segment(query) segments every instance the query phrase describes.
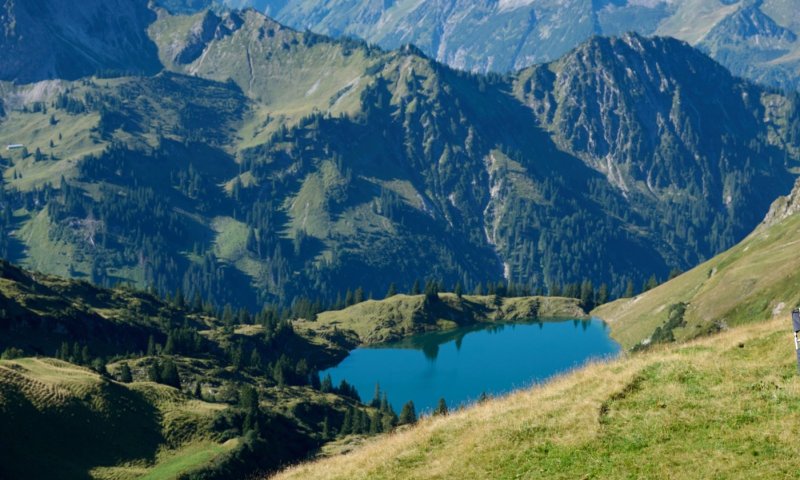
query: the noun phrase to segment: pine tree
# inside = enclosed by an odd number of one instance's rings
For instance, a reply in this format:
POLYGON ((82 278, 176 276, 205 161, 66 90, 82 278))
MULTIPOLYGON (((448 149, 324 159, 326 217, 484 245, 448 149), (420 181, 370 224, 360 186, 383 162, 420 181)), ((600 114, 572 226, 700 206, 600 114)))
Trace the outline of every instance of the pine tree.
POLYGON ((379 383, 376 382, 373 399, 370 403, 370 406, 374 408, 379 408, 381 403, 381 392, 379 383))
POLYGON ((171 331, 168 335, 166 343, 163 350, 163 353, 168 355, 171 354, 175 353, 175 344, 172 332, 171 331))
POLYGON ((398 423, 400 425, 412 424, 416 423, 417 419, 415 408, 413 401, 408 401, 402 408, 399 418, 398 423))
POLYGON ((632 298, 634 295, 634 290, 633 281, 629 279, 627 282, 626 289, 624 294, 623 297, 628 298, 632 298))
POLYGON ((455 286, 454 289, 454 293, 456 294, 457 298, 462 298, 463 294, 463 288, 460 281, 458 281, 455 286))
POLYGON ((380 413, 376 411, 369 415, 369 435, 375 435, 382 432, 383 425, 381 419, 380 413))
POLYGON ((89 351, 88 346, 84 346, 81 351, 81 363, 84 365, 88 365, 90 364, 92 359, 89 351))
POLYGON ((606 283, 602 283, 598 289, 597 296, 597 304, 602 305, 608 302, 609 298, 608 287, 606 283))
POLYGON ((398 418, 395 412, 390 407, 387 411, 382 414, 382 430, 385 432, 391 431, 398 423, 398 418))
POLYGON ((323 379, 320 386, 320 391, 323 393, 329 393, 333 391, 333 385, 332 378, 330 374, 327 374, 323 379))
POLYGON ((389 298, 395 296, 397 293, 396 286, 394 282, 392 282, 389 287, 387 292, 385 296, 385 298, 389 298))
POLYGON ((323 421, 322 430, 322 431, 321 435, 323 440, 328 440, 331 438, 330 425, 329 417, 326 415, 323 421))
POLYGON ((354 304, 354 300, 353 293, 349 288, 346 292, 345 297, 344 303, 346 308, 347 307, 351 306, 354 304))
POLYGON ((158 362, 153 362, 148 368, 147 373, 147 377, 149 381, 157 383, 161 383, 161 371, 159 368, 158 362))
POLYGON ((96 357, 91 363, 93 371, 94 369, 98 373, 104 376, 108 376, 108 372, 107 370, 105 361, 100 357, 96 357))
POLYGON ((196 399, 202 399, 202 389, 200 381, 196 382, 194 390, 193 395, 196 399))
POLYGON ((358 287, 355 291, 353 298, 354 305, 355 304, 362 303, 365 299, 364 295, 364 291, 362 287, 358 287))
POLYGON ((150 335, 148 339, 147 354, 147 356, 154 356, 156 353, 155 343, 153 335, 150 335))
POLYGON ((342 425, 339 431, 340 435, 344 436, 352 433, 353 413, 353 408, 349 406, 347 410, 346 410, 342 425))
POLYGON ((257 348, 254 348, 251 353, 249 364, 251 368, 258 370, 262 367, 262 359, 259 353, 257 348))
POLYGON ((171 359, 167 359, 164 363, 161 370, 161 383, 171 386, 175 388, 180 389, 181 385, 180 379, 177 368, 175 364, 171 359))
POLYGON ((410 295, 419 295, 421 292, 420 288, 420 284, 419 280, 415 280, 410 293, 412 294, 410 295))
POLYGON ((128 383, 132 382, 132 373, 128 364, 123 362, 120 367, 120 371, 119 376, 120 382, 124 383, 128 383))
POLYGON ((594 307, 594 289, 591 280, 585 280, 581 283, 580 292, 580 297, 581 305, 584 310, 589 311, 594 307))
POLYGON ((440 398, 438 402, 437 406, 433 413, 435 415, 441 415, 443 416, 448 414, 448 408, 446 402, 444 398, 440 398))

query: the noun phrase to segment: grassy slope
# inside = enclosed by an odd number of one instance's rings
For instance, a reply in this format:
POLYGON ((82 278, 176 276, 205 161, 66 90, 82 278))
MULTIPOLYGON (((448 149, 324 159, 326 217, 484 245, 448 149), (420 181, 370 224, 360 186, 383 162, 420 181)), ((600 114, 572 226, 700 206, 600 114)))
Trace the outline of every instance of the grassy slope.
MULTIPOLYGON (((263 344, 264 328, 259 325, 239 325, 233 334, 224 333, 211 318, 183 312, 150 295, 125 288, 105 289, 81 282, 26 271, 0 260, 0 352, 9 347, 21 348, 28 354, 52 355, 63 342, 86 344, 93 355, 113 356, 121 353, 144 351, 150 334, 162 345, 165 340, 165 329, 187 324, 196 327, 208 342, 206 350, 195 357, 171 355, 179 370, 184 389, 190 391, 201 381, 205 400, 214 399, 214 403, 197 401, 173 388, 144 381, 154 357, 144 356, 125 359, 132 371, 135 383, 121 385, 85 368, 55 359, 33 358, 0 361, 0 438, 15 438, 12 446, 0 448, 0 478, 78 478, 129 479, 147 475, 151 478, 174 478, 177 473, 217 464, 219 457, 239 446, 238 440, 226 442, 231 432, 223 434, 214 418, 220 411, 232 409, 223 393, 246 383, 259 388, 262 412, 274 422, 275 434, 267 440, 286 442, 288 449, 274 449, 276 465, 289 455, 296 458, 311 450, 324 417, 339 419, 353 402, 334 394, 322 393, 306 386, 276 386, 262 371, 236 370, 219 352, 241 343, 249 350, 263 344), (48 452, 47 462, 37 462, 43 452, 48 452)), ((311 365, 328 365, 347 354, 345 349, 320 336, 308 339, 291 336, 280 347, 306 359, 311 365)), ((112 376, 119 376, 121 360, 107 364, 112 376)))
POLYGON ((494 296, 464 296, 461 300, 453 294, 443 293, 436 304, 425 305, 425 295, 398 295, 382 300, 369 300, 339 311, 322 312, 315 322, 300 322, 296 324, 301 331, 306 329, 327 333, 337 330, 349 330, 355 333, 358 342, 367 344, 386 342, 419 332, 452 328, 478 322, 511 321, 538 318, 558 317, 585 318, 585 312, 580 308, 578 300, 558 297, 535 297, 501 298, 497 305, 494 296))
POLYGON ((89 470, 93 478, 133 479, 150 472, 163 472, 157 478, 172 478, 177 473, 197 468, 232 447, 233 443, 217 444, 206 435, 213 413, 226 407, 186 398, 172 388, 145 382, 125 385, 110 381, 89 370, 58 360, 29 358, 10 361, 0 361, 0 412, 6 420, 1 423, 3 438, 15 438, 2 449, 3 471, 13 478, 53 478, 57 466, 60 478, 89 478, 89 470), (42 452, 47 452, 46 461, 42 462, 42 452))
POLYGON ((768 319, 779 314, 785 316, 791 308, 800 303, 800 258, 797 254, 797 245, 800 240, 800 215, 795 215, 773 225, 760 227, 738 245, 659 287, 630 299, 623 299, 600 307, 591 313, 611 323, 613 337, 627 349, 648 338, 658 326, 666 322, 669 305, 681 302, 688 304, 685 316, 686 326, 675 330, 676 339, 687 339, 735 325, 768 319))
POLYGON ((282 479, 437 478, 748 478, 787 478, 796 474, 796 458, 800 453, 796 439, 800 433, 800 381, 796 374, 793 348, 783 319, 736 328, 719 335, 602 364, 594 364, 546 384, 443 417, 424 419, 419 426, 374 441, 349 454, 299 466, 277 476, 282 479))

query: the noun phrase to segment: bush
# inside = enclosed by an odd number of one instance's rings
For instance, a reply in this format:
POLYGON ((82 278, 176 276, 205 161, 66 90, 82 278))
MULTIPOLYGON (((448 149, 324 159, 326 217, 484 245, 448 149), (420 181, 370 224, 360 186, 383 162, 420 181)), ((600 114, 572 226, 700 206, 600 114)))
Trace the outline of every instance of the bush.
POLYGON ((24 351, 18 348, 13 347, 9 347, 5 349, 0 357, 5 360, 9 360, 24 357, 24 351))

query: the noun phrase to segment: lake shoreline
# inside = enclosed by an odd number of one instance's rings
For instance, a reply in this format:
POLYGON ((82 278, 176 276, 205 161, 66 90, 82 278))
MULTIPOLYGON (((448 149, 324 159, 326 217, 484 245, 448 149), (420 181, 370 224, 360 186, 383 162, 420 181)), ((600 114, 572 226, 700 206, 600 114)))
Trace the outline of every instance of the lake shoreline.
POLYGON ((433 300, 423 295, 408 295, 400 294, 381 300, 368 300, 341 310, 321 312, 314 321, 300 320, 293 322, 294 328, 311 342, 322 348, 329 359, 323 363, 322 368, 329 368, 336 365, 346 358, 354 349, 394 342, 420 334, 432 332, 444 332, 475 325, 570 319, 589 320, 590 316, 580 305, 580 301, 574 298, 534 296, 518 297, 501 297, 493 295, 466 295, 460 296, 450 293, 441 293, 433 300))
POLYGON ((491 396, 503 395, 565 373, 587 362, 622 353, 620 345, 611 338, 607 324, 600 319, 551 318, 522 321, 506 321, 484 322, 448 330, 426 332, 384 344, 361 346, 353 350, 341 363, 321 372, 322 376, 331 374, 334 385, 343 380, 356 387, 363 399, 370 399, 377 382, 382 391, 388 391, 396 409, 403 402, 412 399, 420 412, 431 409, 439 398, 445 398, 451 407, 473 402, 484 393, 491 396))

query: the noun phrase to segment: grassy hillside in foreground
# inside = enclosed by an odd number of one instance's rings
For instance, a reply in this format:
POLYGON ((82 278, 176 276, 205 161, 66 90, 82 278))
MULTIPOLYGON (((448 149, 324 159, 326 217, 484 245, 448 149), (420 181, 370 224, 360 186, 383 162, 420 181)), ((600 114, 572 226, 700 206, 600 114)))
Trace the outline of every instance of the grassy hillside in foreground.
POLYGON ((188 307, 180 298, 167 303, 155 296, 125 287, 106 289, 83 282, 25 271, 0 259, 0 438, 7 439, 0 449, 0 478, 48 479, 53 478, 85 479, 182 478, 231 478, 269 471, 313 453, 322 443, 335 439, 324 432, 325 423, 339 429, 348 411, 372 411, 338 388, 321 388, 315 373, 346 355, 346 349, 318 335, 310 339, 295 334, 285 313, 266 309, 258 314, 188 307))
POLYGON ((352 453, 294 467, 275 477, 280 479, 445 478, 786 478, 796 476, 796 459, 800 453, 800 380, 796 372, 793 347, 784 317, 768 322, 742 326, 714 336, 582 368, 543 385, 463 410, 445 417, 426 418, 416 427, 371 442, 352 453))
POLYGON ((334 331, 352 332, 355 336, 354 341, 363 344, 375 344, 399 339, 403 337, 428 331, 443 330, 481 322, 516 321, 538 318, 585 318, 586 314, 581 307, 579 299, 556 297, 515 297, 503 298, 492 295, 459 297, 451 293, 440 293, 438 301, 426 300, 426 295, 396 295, 383 300, 369 300, 341 310, 322 312, 314 322, 296 322, 295 327, 299 330, 308 329, 330 335, 334 331))
POLYGON ((3 466, 2 471, 14 478, 52 478, 57 465, 60 478, 139 478, 141 474, 171 471, 173 475, 163 475, 155 478, 171 478, 184 471, 200 467, 235 446, 237 440, 217 441, 211 426, 215 414, 225 409, 224 405, 192 399, 169 387, 148 382, 126 385, 111 381, 88 369, 57 360, 28 358, 9 361, 0 361, 0 414, 6 419, 0 423, 2 438, 15 440, 5 443, 0 456, 3 466), (189 456, 182 455, 187 448, 196 454, 189 456), (179 457, 182 463, 179 469, 174 464, 179 457), (41 461, 43 451, 47 454, 47 461, 41 461))
POLYGON ((798 205, 797 198, 800 186, 796 186, 792 194, 775 201, 766 221, 738 245, 672 280, 636 297, 618 300, 595 309, 592 313, 610 323, 613 337, 627 349, 649 341, 657 327, 666 328, 672 305, 685 304, 685 311, 681 322, 674 318, 676 326, 672 331, 675 339, 683 340, 725 329, 734 325, 765 320, 778 315, 785 315, 800 302, 800 257, 797 252, 800 239, 800 215, 792 214, 798 205))

